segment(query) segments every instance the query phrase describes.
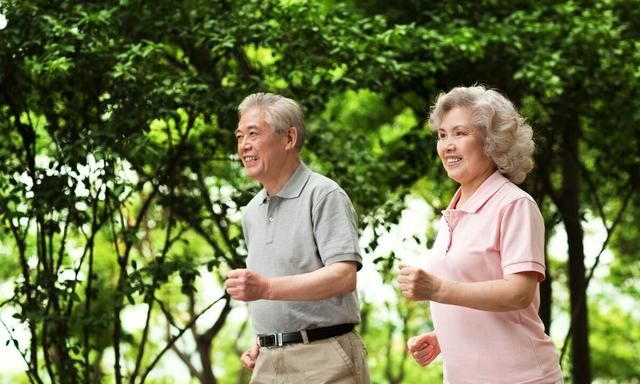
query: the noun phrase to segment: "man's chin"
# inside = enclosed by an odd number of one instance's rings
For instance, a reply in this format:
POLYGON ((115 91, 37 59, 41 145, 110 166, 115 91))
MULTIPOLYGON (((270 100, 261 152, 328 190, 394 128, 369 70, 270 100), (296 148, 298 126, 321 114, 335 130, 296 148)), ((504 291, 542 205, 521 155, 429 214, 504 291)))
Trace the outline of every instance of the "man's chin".
POLYGON ((249 168, 245 167, 245 172, 247 176, 251 178, 259 181, 260 174, 257 169, 253 168, 249 168))

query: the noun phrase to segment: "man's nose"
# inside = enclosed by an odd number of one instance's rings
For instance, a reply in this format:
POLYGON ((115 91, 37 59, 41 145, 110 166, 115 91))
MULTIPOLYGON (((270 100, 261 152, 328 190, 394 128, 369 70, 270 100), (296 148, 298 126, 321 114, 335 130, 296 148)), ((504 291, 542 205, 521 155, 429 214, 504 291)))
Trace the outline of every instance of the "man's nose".
POLYGON ((249 141, 248 143, 247 137, 243 137, 238 140, 238 148, 247 148, 249 145, 249 141))

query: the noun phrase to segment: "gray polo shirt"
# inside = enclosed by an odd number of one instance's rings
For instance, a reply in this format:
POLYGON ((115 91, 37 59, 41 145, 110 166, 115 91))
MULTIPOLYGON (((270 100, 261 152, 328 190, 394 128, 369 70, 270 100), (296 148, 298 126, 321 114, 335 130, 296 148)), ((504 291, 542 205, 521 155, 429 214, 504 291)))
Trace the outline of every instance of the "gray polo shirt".
MULTIPOLYGON (((247 268, 269 277, 295 275, 314 271, 327 265, 342 261, 356 261, 360 270, 362 263, 358 241, 357 220, 351 201, 343 190, 332 180, 314 172, 301 163, 285 186, 277 195, 269 197, 263 188, 243 210, 243 230, 248 249, 247 268)), ((258 334, 268 334, 278 332, 290 332, 345 323, 359 323, 360 319, 357 292, 353 292, 324 300, 312 301, 288 301, 260 300, 249 303, 249 311, 254 331, 258 334)))

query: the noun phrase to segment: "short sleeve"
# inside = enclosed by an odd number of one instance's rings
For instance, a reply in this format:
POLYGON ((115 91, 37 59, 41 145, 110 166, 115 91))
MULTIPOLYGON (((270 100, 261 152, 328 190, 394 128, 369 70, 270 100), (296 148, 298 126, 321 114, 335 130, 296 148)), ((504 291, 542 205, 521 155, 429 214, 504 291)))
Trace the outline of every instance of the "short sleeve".
POLYGON ((313 228, 314 236, 320 257, 324 265, 327 265, 342 261, 354 261, 358 263, 358 271, 362 266, 362 258, 360 254, 357 229, 357 218, 351 202, 345 192, 341 188, 337 188, 329 192, 318 201, 313 208, 313 228))
POLYGON ((536 203, 528 198, 520 198, 505 207, 501 215, 500 240, 500 248, 503 276, 523 272, 537 272, 539 282, 545 279, 544 241, 544 222, 536 203))

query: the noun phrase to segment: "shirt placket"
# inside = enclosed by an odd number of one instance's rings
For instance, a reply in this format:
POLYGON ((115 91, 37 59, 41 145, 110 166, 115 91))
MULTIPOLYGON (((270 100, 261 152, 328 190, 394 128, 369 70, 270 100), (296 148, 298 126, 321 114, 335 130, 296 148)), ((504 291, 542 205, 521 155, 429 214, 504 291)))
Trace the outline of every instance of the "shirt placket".
POLYGON ((275 196, 268 199, 267 203, 266 226, 267 228, 266 233, 267 235, 265 239, 267 244, 273 241, 275 234, 275 228, 276 214, 277 208, 279 204, 280 199, 276 196, 275 196))
POLYGON ((451 247, 454 233, 454 230, 460 219, 462 212, 455 210, 446 210, 442 212, 442 213, 446 223, 447 223, 448 233, 448 238, 446 250, 446 253, 448 253, 451 247))

